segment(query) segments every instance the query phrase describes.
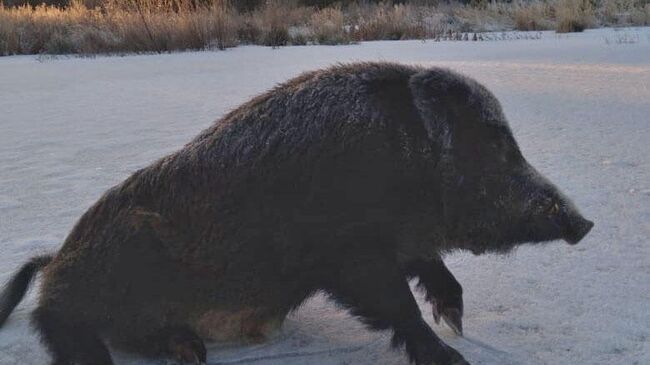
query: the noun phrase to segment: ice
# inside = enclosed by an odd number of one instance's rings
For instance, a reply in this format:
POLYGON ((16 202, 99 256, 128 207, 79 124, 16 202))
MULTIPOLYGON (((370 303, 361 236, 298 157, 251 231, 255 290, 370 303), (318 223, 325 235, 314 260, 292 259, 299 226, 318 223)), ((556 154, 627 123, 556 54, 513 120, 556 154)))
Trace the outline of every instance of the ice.
MULTIPOLYGON (((460 351, 473 364, 639 364, 650 364, 650 27, 619 30, 606 29, 559 36, 545 31, 540 39, 480 42, 384 41, 345 46, 308 46, 273 48, 246 46, 224 51, 114 57, 42 59, 32 56, 0 57, 0 282, 4 282, 29 256, 57 249, 76 220, 105 190, 128 176, 131 172, 176 149, 233 107, 300 72, 341 62, 369 60, 445 66, 467 74, 487 85, 500 99, 522 149, 530 162, 564 190, 596 225, 591 234, 576 247, 557 242, 543 247, 523 247, 508 256, 455 254, 446 258, 449 267, 465 288, 465 338, 455 337, 448 327, 433 325, 430 306, 417 294, 423 314, 443 340, 460 351), (623 35, 634 43, 616 42, 623 35)), ((265 344, 252 346, 210 345, 209 364, 404 364, 405 354, 389 350, 390 334, 370 331, 319 294, 291 315, 279 334, 265 344)), ((0 364, 44 364, 49 358, 29 324, 28 315, 37 300, 34 288, 0 331, 0 364)), ((117 364, 158 364, 127 354, 115 353, 117 364)))

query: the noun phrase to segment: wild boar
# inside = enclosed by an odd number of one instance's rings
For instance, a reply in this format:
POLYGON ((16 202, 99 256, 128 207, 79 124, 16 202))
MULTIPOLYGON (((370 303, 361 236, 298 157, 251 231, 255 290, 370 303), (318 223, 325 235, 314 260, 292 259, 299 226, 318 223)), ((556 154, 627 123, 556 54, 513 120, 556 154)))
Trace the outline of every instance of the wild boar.
POLYGON ((535 170, 522 156, 497 99, 478 82, 445 69, 416 67, 385 63, 363 63, 337 66, 303 74, 250 101, 225 116, 178 151, 136 172, 108 191, 82 216, 56 255, 32 258, 10 281, 1 298, 0 323, 4 322, 23 296, 36 271, 44 271, 39 301, 31 319, 52 355, 54 364, 113 364, 104 340, 121 349, 197 363, 206 361, 205 340, 261 341, 282 323, 286 315, 317 291, 324 291, 374 330, 392 330, 394 347, 404 347, 411 363, 429 365, 468 364, 459 353, 441 341, 424 320, 407 281, 417 277, 433 307, 435 320, 444 319, 458 334, 462 333, 462 287, 444 265, 442 255, 458 248, 476 253, 508 251, 517 245, 563 239, 575 245, 593 226, 558 189, 535 170))

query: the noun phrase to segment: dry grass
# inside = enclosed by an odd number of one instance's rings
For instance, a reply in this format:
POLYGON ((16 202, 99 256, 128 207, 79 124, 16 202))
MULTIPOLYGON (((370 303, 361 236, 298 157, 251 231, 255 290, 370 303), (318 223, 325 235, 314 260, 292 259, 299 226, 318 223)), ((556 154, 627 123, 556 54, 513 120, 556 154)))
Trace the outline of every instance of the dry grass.
POLYGON ((136 52, 164 52, 176 50, 215 48, 223 49, 237 44, 236 19, 228 6, 217 2, 212 5, 198 8, 180 7, 174 11, 162 10, 152 4, 141 1, 137 3, 130 0, 111 0, 105 7, 92 9, 77 2, 65 9, 42 5, 35 8, 25 6, 17 8, 5 8, 0 6, 0 55, 37 53, 56 54, 74 53, 83 54, 136 52))
POLYGON ((237 23, 234 12, 224 2, 216 2, 209 5, 196 8, 186 3, 172 3, 159 6, 151 0, 113 0, 105 9, 105 19, 107 28, 121 43, 119 50, 133 52, 166 52, 175 50, 217 48, 222 49, 237 45, 237 23))
POLYGON ((642 8, 638 8, 634 9, 630 18, 632 25, 643 26, 650 25, 650 2, 642 8))
POLYGON ((513 4, 513 14, 515 25, 515 29, 524 31, 543 30, 548 30, 554 28, 553 18, 555 10, 551 3, 540 1, 533 1, 521 2, 522 1, 513 4))
POLYGON ((244 26, 240 31, 241 36, 240 38, 244 43, 259 44, 276 47, 291 44, 302 44, 306 41, 300 39, 300 34, 295 35, 290 32, 291 28, 308 22, 312 9, 298 6, 296 0, 277 0, 273 1, 267 1, 261 8, 257 9, 251 13, 241 15, 242 23, 244 26))
POLYGON ((282 0, 266 1, 263 6, 250 12, 240 13, 225 0, 82 0, 75 0, 65 9, 42 5, 35 7, 4 7, 0 1, 0 55, 23 54, 86 54, 109 53, 166 52, 181 50, 222 49, 244 43, 277 46, 292 44, 342 44, 366 40, 433 39, 485 39, 467 34, 475 32, 513 30, 538 30, 555 29, 559 32, 570 32, 601 25, 650 25, 650 3, 646 0, 518 0, 513 2, 475 1, 472 6, 422 0, 410 4, 394 5, 387 3, 370 4, 366 2, 354 3, 346 7, 336 6, 319 9, 297 5, 297 0, 282 0))
POLYGON ((646 1, 645 4, 639 3, 639 0, 603 0, 598 10, 598 18, 602 19, 603 23, 614 26, 625 26, 629 25, 638 26, 650 25, 650 2, 646 1))
POLYGON ((420 39, 424 38, 429 34, 428 29, 424 21, 426 16, 424 10, 427 8, 408 5, 391 5, 387 3, 380 3, 375 5, 365 4, 355 6, 349 8, 349 22, 353 25, 351 28, 351 35, 356 41, 367 40, 387 40, 420 39))
POLYGON ((498 31, 508 29, 514 29, 513 6, 511 3, 496 2, 483 2, 476 6, 457 6, 450 9, 453 16, 459 20, 461 25, 461 31, 467 32, 470 31, 477 31, 481 32, 490 31, 498 31))
POLYGON ((559 0, 556 5, 555 9, 557 20, 556 32, 561 33, 576 32, 580 32, 589 27, 593 26, 596 22, 593 6, 589 0, 559 0))
POLYGON ((313 40, 319 44, 326 44, 330 45, 339 44, 346 44, 351 42, 351 34, 349 27, 346 27, 345 16, 339 5, 334 7, 321 9, 312 14, 309 24, 313 40))

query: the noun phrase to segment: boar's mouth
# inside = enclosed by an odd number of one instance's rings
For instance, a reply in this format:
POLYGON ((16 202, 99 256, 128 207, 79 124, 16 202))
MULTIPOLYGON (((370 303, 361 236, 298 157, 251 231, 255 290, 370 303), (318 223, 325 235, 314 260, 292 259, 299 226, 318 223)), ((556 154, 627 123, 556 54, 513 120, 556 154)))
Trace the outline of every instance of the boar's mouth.
POLYGON ((584 238, 590 231, 594 225, 592 221, 585 219, 581 217, 576 218, 578 219, 573 220, 568 228, 565 232, 564 237, 563 237, 566 242, 572 245, 576 244, 584 238))

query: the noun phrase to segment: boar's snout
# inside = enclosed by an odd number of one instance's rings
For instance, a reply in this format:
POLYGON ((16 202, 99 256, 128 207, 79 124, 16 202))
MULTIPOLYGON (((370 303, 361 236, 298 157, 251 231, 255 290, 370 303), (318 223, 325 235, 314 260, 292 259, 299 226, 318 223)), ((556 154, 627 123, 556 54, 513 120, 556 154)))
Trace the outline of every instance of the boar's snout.
POLYGON ((580 241, 587 235, 594 225, 592 221, 586 219, 579 215, 569 218, 570 221, 567 230, 566 230, 564 238, 568 243, 573 245, 578 243, 580 241))
POLYGON ((533 227, 530 231, 535 232, 539 234, 538 239, 532 241, 548 241, 561 239, 572 245, 576 244, 582 240, 590 231, 595 224, 581 215, 577 207, 552 184, 541 175, 535 172, 531 175, 536 188, 530 189, 535 192, 532 205, 535 217, 533 227))

